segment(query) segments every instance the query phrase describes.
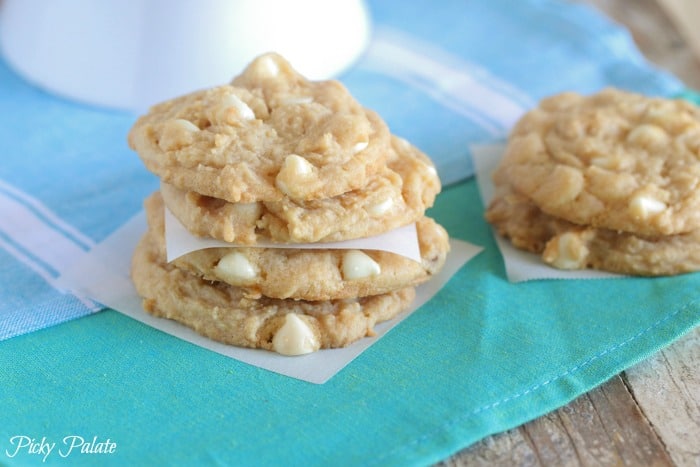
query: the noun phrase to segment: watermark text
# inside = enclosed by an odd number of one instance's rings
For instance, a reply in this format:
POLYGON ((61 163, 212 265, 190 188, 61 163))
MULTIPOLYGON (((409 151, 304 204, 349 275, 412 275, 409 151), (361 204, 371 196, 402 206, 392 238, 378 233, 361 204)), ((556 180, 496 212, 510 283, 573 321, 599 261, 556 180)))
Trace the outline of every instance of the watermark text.
POLYGON ((114 454, 117 449, 117 443, 108 438, 102 441, 98 436, 93 436, 92 439, 77 435, 70 435, 64 436, 60 441, 53 441, 44 436, 40 437, 34 437, 22 434, 13 436, 9 438, 9 447, 5 449, 5 455, 9 458, 13 458, 19 455, 31 455, 40 456, 44 463, 50 455, 57 455, 64 458, 74 455, 105 455, 114 454))

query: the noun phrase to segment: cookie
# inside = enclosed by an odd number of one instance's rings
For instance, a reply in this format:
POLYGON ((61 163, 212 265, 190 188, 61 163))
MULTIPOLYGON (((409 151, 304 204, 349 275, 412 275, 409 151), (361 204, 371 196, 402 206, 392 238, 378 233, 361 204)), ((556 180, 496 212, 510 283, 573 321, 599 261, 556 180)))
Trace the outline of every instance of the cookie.
POLYGON ((287 197, 279 201, 247 203, 232 203, 195 192, 182 190, 165 183, 161 185, 161 192, 167 206, 186 228, 196 236, 211 237, 232 243, 252 245, 259 241, 268 241, 284 243, 307 243, 339 241, 376 235, 401 226, 417 221, 432 204, 441 187, 434 165, 427 156, 403 139, 392 136, 391 151, 385 168, 372 177, 364 187, 331 198, 307 201, 296 201, 287 197))
POLYGON ((283 199, 306 200, 333 197, 365 186, 376 172, 383 168, 390 149, 390 133, 383 120, 373 112, 362 107, 338 81, 309 81, 299 74, 279 55, 268 54, 257 58, 231 84, 198 91, 155 105, 135 122, 128 135, 129 146, 138 153, 146 167, 166 182, 180 189, 236 203, 279 201, 283 199))
MULTIPOLYGON (((399 255, 383 251, 366 250, 269 248, 246 247, 238 248, 210 248, 189 253, 173 261, 173 265, 208 280, 224 282, 241 288, 247 297, 256 298, 262 296, 284 299, 323 300, 352 298, 381 294, 425 282, 442 268, 449 250, 448 236, 444 229, 429 218, 423 216, 416 225, 422 259, 420 263, 399 255)), ((164 257, 165 251, 163 208, 162 200, 157 192, 147 199, 145 203, 148 221, 153 240, 164 257)))
POLYGON ((485 214, 486 218, 494 227, 499 234, 509 239, 515 247, 540 254, 544 262, 560 269, 576 270, 589 268, 624 274, 647 276, 674 275, 700 270, 700 230, 675 235, 648 237, 606 229, 578 225, 545 213, 530 200, 507 185, 500 185, 485 214))
POLYGON ((686 233, 700 228, 700 108, 684 101, 648 97, 615 89, 607 89, 591 96, 563 93, 543 100, 537 108, 527 113, 514 127, 498 172, 540 209, 549 215, 582 225, 625 232, 648 237, 686 233))
POLYGON ((517 248, 539 254, 543 251, 548 241, 557 235, 577 228, 576 224, 545 214, 530 200, 525 196, 515 191, 508 185, 496 185, 496 191, 485 212, 485 218, 492 226, 497 234, 508 239, 517 248))
POLYGON ((362 298, 315 302, 289 299, 285 300, 266 298, 251 299, 239 288, 224 283, 205 280, 164 262, 147 233, 136 247, 132 263, 132 279, 143 302, 144 309, 152 315, 177 321, 191 328, 198 333, 211 339, 231 345, 265 349, 288 355, 300 355, 324 348, 344 347, 361 338, 373 335, 376 324, 393 318, 409 306, 415 295, 414 289, 410 287, 390 293, 362 298))

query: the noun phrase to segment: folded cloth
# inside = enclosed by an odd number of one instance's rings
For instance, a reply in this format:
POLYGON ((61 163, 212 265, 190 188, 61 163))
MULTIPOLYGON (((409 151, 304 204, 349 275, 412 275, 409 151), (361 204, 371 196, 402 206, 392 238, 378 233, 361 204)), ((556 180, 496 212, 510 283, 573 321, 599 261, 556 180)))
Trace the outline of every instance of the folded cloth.
POLYGON ((29 85, 0 61, 0 138, 4 146, 0 170, 0 340, 0 376, 9 390, 0 395, 0 454, 9 463, 25 464, 27 456, 7 457, 12 436, 26 435, 60 442, 67 436, 110 438, 118 443, 117 454, 99 458, 106 464, 154 464, 167 459, 184 463, 266 463, 425 464, 438 460, 490 433, 508 429, 564 404, 680 336, 699 322, 700 308, 694 295, 700 276, 693 274, 670 278, 508 283, 479 199, 467 144, 503 140, 513 122, 540 98, 566 89, 587 93, 610 85, 648 94, 693 96, 678 79, 647 64, 627 32, 590 8, 554 0, 416 2, 370 1, 375 28, 369 50, 341 79, 363 104, 379 112, 395 133, 415 143, 434 159, 447 187, 431 213, 454 236, 486 247, 485 251, 467 265, 432 300, 325 385, 315 386, 266 372, 192 346, 110 311, 31 333, 101 309, 88 298, 67 295, 53 285, 61 271, 139 211, 143 200, 159 184, 128 148, 124 138, 136 115, 83 106, 55 97, 29 85))

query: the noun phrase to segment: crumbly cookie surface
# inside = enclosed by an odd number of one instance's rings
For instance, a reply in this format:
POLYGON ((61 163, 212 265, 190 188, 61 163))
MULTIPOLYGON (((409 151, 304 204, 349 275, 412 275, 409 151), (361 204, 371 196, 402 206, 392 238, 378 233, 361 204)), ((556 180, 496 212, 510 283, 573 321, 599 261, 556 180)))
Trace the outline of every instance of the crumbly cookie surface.
POLYGON ((607 229, 578 225, 545 213, 530 200, 507 185, 500 185, 486 212, 486 218, 494 227, 499 234, 509 239, 515 247, 540 254, 544 262, 560 269, 572 270, 590 268, 625 274, 647 276, 674 275, 700 270, 700 229, 682 234, 648 237, 607 229))
POLYGON ((645 236, 678 234, 700 229, 700 109, 686 101, 647 97, 614 89, 607 89, 591 96, 564 93, 543 100, 537 108, 527 113, 515 126, 496 176, 505 178, 540 209, 548 214, 577 224, 622 231, 645 236))
MULTIPOLYGON (((173 261, 173 265, 208 280, 224 282, 241 288, 246 296, 252 298, 267 297, 285 299, 322 300, 343 299, 381 294, 425 282, 443 267, 449 248, 448 236, 445 230, 431 219, 423 216, 416 224, 422 261, 417 262, 399 255, 383 251, 359 250, 298 249, 245 247, 239 248, 211 248, 192 252, 173 261)), ((158 193, 154 193, 145 203, 151 237, 163 256, 165 256, 163 205, 158 193)))
POLYGON ((299 300, 284 300, 267 298, 251 299, 239 288, 219 282, 208 281, 165 263, 149 234, 145 234, 135 251, 132 262, 132 278, 146 311, 156 316, 175 320, 212 339, 231 345, 266 349, 289 355, 308 353, 323 348, 343 347, 363 337, 373 335, 374 324, 391 319, 408 307, 415 295, 414 289, 409 287, 395 292, 363 298, 314 302, 299 300))
POLYGON ((285 198, 304 200, 332 197, 364 186, 374 173, 384 167, 390 144, 389 131, 384 122, 373 112, 362 107, 338 81, 309 81, 299 74, 279 55, 267 54, 257 58, 230 84, 199 91, 155 105, 148 113, 137 120, 128 135, 129 144, 139 155, 146 166, 164 181, 181 189, 237 203, 278 200, 285 198))
POLYGON ((441 187, 434 165, 426 155, 403 139, 393 136, 386 167, 370 178, 366 186, 331 198, 306 201, 296 201, 287 197, 279 201, 247 203, 232 203, 195 192, 181 190, 169 184, 161 184, 161 192, 167 206, 189 231, 198 236, 215 238, 232 243, 254 245, 258 240, 288 243, 305 243, 339 241, 375 235, 417 221, 432 204, 441 187))

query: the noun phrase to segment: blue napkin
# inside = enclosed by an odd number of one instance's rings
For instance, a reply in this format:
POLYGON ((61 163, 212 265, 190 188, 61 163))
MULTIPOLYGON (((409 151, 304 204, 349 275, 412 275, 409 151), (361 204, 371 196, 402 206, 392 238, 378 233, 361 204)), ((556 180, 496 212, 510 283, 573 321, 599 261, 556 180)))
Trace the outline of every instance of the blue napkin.
MULTIPOLYGON (((488 225, 484 223, 468 147, 470 143, 502 140, 516 117, 544 96, 568 89, 588 93, 610 85, 653 95, 673 96, 686 92, 682 82, 645 62, 627 32, 587 7, 552 0, 411 2, 370 1, 375 28, 370 48, 354 67, 339 77, 363 104, 379 112, 395 133, 408 138, 432 157, 446 186, 431 214, 454 236, 486 247, 483 253, 464 267, 436 297, 325 385, 315 386, 286 378, 207 352, 142 325, 112 311, 91 314, 100 307, 85 297, 72 297, 53 287, 59 272, 139 211, 143 200, 159 184, 126 145, 125 136, 136 116, 68 102, 30 86, 0 61, 0 139, 3 143, 0 167, 0 340, 0 378, 5 389, 0 396, 0 462, 23 466, 38 459, 24 450, 13 455, 13 437, 26 436, 61 443, 71 435, 117 441, 116 453, 99 456, 71 453, 71 463, 154 464, 166 462, 264 464, 269 463, 422 464, 436 461, 491 433, 508 429, 562 405, 679 337, 699 322, 700 308, 693 293, 700 279, 696 273, 672 278, 587 281, 540 281, 515 285, 508 283, 488 225)), ((46 463, 66 461, 55 452, 46 463)))

